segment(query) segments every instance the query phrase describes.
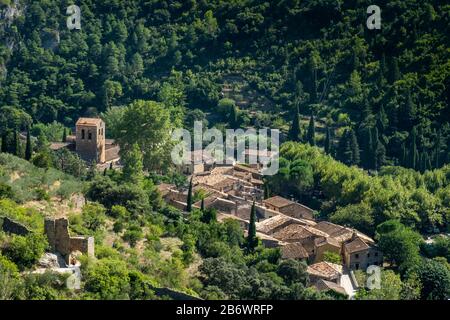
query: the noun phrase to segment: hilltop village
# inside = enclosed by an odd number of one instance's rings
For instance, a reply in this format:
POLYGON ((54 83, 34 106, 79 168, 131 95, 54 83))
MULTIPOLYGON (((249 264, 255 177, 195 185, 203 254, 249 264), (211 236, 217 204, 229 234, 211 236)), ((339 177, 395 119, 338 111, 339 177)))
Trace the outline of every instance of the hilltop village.
MULTIPOLYGON (((247 237, 252 223, 252 210, 254 214, 257 240, 266 248, 279 248, 282 259, 291 259, 304 262, 308 265, 306 271, 309 277, 308 283, 316 290, 327 292, 332 291, 351 299, 360 286, 364 287, 365 283, 359 284, 353 271, 360 270, 364 272, 370 266, 383 266, 383 255, 372 238, 353 228, 339 225, 318 219, 314 210, 292 199, 287 199, 278 195, 267 195, 264 186, 264 177, 261 172, 261 165, 251 165, 239 163, 217 164, 211 161, 198 164, 191 163, 181 165, 176 168, 190 182, 190 186, 178 187, 173 184, 161 183, 155 187, 166 204, 179 210, 188 216, 192 210, 214 210, 217 221, 222 222, 229 220, 236 221, 247 237), (189 200, 195 194, 195 201, 189 200)), ((122 168, 119 146, 111 139, 106 139, 106 127, 104 121, 99 118, 80 118, 76 123, 73 136, 67 136, 64 142, 52 142, 49 148, 54 152, 65 148, 76 154, 87 163, 94 163, 99 171, 109 168, 122 168)), ((74 275, 76 267, 80 267, 79 254, 95 257, 94 245, 95 237, 77 236, 70 235, 68 217, 61 216, 56 218, 45 218, 44 231, 52 252, 57 255, 48 253, 40 259, 39 268, 33 273, 42 273, 49 268, 61 274, 68 273, 74 275)), ((30 233, 24 226, 6 217, 3 223, 3 230, 10 233, 25 235, 30 233)), ((257 150, 245 149, 245 155, 258 154, 257 150)), ((79 204, 80 209, 85 205, 84 197, 79 204)), ((205 157, 198 152, 197 157, 205 157)), ((175 296, 182 294, 175 291, 175 296)))
MULTIPOLYGON (((359 286, 353 272, 355 270, 366 270, 370 265, 383 266, 383 254, 377 247, 373 239, 355 229, 334 224, 330 222, 316 220, 314 210, 293 200, 276 195, 264 199, 264 182, 258 165, 248 165, 236 163, 231 165, 201 165, 187 164, 178 168, 191 179, 193 193, 202 194, 203 199, 194 203, 193 207, 197 209, 214 209, 217 213, 217 220, 232 219, 238 221, 246 234, 249 228, 251 211, 254 203, 256 211, 256 235, 265 247, 272 248, 280 248, 283 259, 291 259, 302 260, 308 263, 307 271, 312 285, 319 290, 332 290, 351 297, 359 286), (342 265, 326 261, 325 256, 331 252, 342 258, 342 265)), ((167 184, 162 184, 157 187, 167 203, 185 212, 187 211, 188 189, 177 189, 175 185, 167 184)), ((253 152, 257 150, 246 150, 246 154, 253 152)))
MULTIPOLYGON (((255 202, 256 218, 256 235, 266 248, 280 248, 283 259, 303 260, 308 263, 308 273, 312 284, 319 290, 333 290, 351 297, 356 291, 358 284, 352 270, 366 270, 370 265, 383 266, 383 253, 378 249, 373 239, 355 229, 334 224, 327 221, 317 221, 314 210, 304 205, 277 195, 264 198, 264 184, 260 165, 250 165, 237 163, 216 165, 207 158, 202 164, 191 163, 180 165, 177 169, 192 181, 192 192, 202 194, 202 199, 194 203, 193 208, 214 209, 217 213, 217 220, 232 219, 238 221, 244 231, 248 231, 252 206, 255 202), (325 254, 334 253, 341 257, 342 265, 325 261, 325 254)), ((120 164, 119 147, 113 140, 105 138, 105 124, 100 118, 81 118, 76 122, 75 136, 69 136, 65 143, 52 143, 51 149, 68 148, 75 151, 85 161, 94 161, 101 167, 120 164)), ((174 185, 162 183, 157 187, 166 203, 182 211, 187 212, 188 192, 186 188, 180 190, 174 185)), ((245 155, 258 154, 257 150, 246 149, 245 155)), ((202 153, 192 157, 204 157, 202 153)))

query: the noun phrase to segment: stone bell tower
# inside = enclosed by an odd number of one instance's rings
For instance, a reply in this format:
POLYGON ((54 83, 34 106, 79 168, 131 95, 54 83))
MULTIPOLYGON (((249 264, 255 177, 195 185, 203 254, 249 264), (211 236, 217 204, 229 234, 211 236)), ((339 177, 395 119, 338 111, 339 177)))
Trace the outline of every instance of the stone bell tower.
POLYGON ((90 162, 94 160, 98 163, 105 163, 105 125, 104 121, 99 118, 80 118, 76 124, 76 151, 83 160, 90 162))

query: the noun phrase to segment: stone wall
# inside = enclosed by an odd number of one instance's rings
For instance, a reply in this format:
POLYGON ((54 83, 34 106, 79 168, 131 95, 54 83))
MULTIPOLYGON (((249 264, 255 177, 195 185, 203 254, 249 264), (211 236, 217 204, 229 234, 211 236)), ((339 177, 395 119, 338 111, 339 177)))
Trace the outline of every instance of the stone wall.
POLYGON ((94 238, 90 237, 78 236, 72 237, 69 235, 68 224, 68 220, 65 218, 61 218, 59 219, 46 219, 44 224, 45 232, 47 236, 49 244, 52 250, 52 251, 60 253, 68 262, 71 253, 75 251, 79 251, 82 253, 92 257, 94 256, 94 238))
POLYGON ((7 217, 0 217, 0 226, 2 231, 13 234, 24 236, 30 233, 31 231, 26 227, 20 223, 14 221, 7 217))

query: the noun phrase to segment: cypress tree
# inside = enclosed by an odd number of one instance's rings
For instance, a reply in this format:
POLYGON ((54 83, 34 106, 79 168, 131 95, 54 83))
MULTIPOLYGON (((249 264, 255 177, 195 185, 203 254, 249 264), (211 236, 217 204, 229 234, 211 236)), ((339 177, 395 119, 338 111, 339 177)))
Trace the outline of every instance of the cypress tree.
POLYGON ((295 142, 300 142, 301 140, 301 135, 300 120, 299 107, 297 103, 296 108, 296 110, 294 116, 294 117, 290 130, 289 135, 289 139, 295 142))
POLYGON ((11 146, 11 154, 16 155, 14 156, 19 156, 20 150, 20 143, 17 131, 15 130, 14 129, 13 136, 13 142, 11 146))
POLYGON ((378 140, 375 152, 375 168, 377 171, 380 170, 381 166, 383 166, 385 162, 386 154, 386 149, 383 144, 379 141, 378 140))
POLYGON ((255 202, 253 202, 251 210, 250 219, 248 230, 247 243, 247 248, 248 252, 253 252, 255 248, 256 248, 258 243, 258 239, 256 237, 256 211, 255 202))
POLYGON ((406 103, 405 103, 402 117, 404 122, 404 127, 406 130, 410 130, 414 125, 415 112, 415 108, 410 89, 408 89, 407 94, 407 98, 406 103))
POLYGON ((391 83, 393 83, 398 80, 399 80, 401 76, 400 73, 398 62, 399 61, 395 58, 394 58, 392 63, 391 76, 391 83))
POLYGON ((336 154, 336 158, 340 161, 344 163, 347 163, 348 157, 348 153, 349 151, 347 147, 348 143, 347 142, 347 134, 348 136, 347 129, 346 129, 339 140, 336 154))
POLYGON ((331 153, 331 131, 329 127, 327 127, 326 131, 326 135, 324 148, 326 153, 329 154, 331 153))
POLYGON ((388 118, 384 110, 384 108, 382 105, 379 112, 378 111, 377 120, 377 126, 378 130, 382 133, 388 128, 389 122, 388 118))
POLYGON ((5 132, 3 132, 1 139, 2 140, 1 147, 1 152, 4 153, 8 152, 8 134, 5 130, 5 132))
POLYGON ((67 132, 65 126, 64 128, 62 140, 62 142, 66 142, 67 140, 67 132))
POLYGON ((193 197, 192 198, 193 177, 191 177, 191 178, 188 191, 187 200, 187 212, 191 212, 192 211, 192 207, 193 197))
POLYGON ((32 155, 31 139, 29 127, 27 130, 26 142, 25 157, 25 158, 28 162, 31 159, 32 155))
POLYGON ((380 144, 378 131, 377 127, 371 128, 371 134, 372 144, 370 152, 370 157, 371 163, 370 168, 377 170, 379 170, 378 169, 380 165, 378 161, 378 155, 377 157, 378 152, 382 152, 383 150, 381 146, 380 148, 382 149, 378 150, 377 149, 379 148, 379 144, 380 144))
MULTIPOLYGON (((337 153, 337 158, 342 162, 348 165, 353 165, 355 160, 359 160, 359 153, 355 153, 355 149, 360 147, 357 146, 357 140, 356 143, 352 136, 352 130, 346 129, 343 134, 339 142, 337 153)), ((354 131, 353 134, 354 136, 354 131)))
POLYGON ((202 198, 201 201, 201 208, 200 208, 203 213, 205 210, 204 202, 204 198, 202 198))
POLYGON ((352 130, 350 130, 349 136, 350 150, 351 148, 352 158, 352 164, 354 165, 358 165, 360 162, 360 151, 359 146, 355 132, 352 130))
POLYGON ((425 170, 432 170, 431 158, 429 156, 427 152, 425 155, 425 170))
POLYGON ((268 199, 270 196, 270 192, 269 187, 267 182, 265 183, 264 184, 264 199, 268 199))
POLYGON ((230 117, 229 121, 231 126, 236 127, 238 124, 238 111, 236 106, 234 105, 233 105, 230 111, 230 117))
POLYGON ((410 152, 409 167, 413 169, 416 169, 418 165, 418 153, 416 141, 416 134, 417 136, 416 128, 414 127, 411 134, 411 145, 410 152))
POLYGON ((441 165, 440 157, 441 153, 441 145, 442 141, 441 134, 441 129, 439 129, 437 133, 437 136, 435 144, 434 159, 434 166, 435 168, 439 168, 441 165))
POLYGON ((300 106, 302 101, 303 95, 303 85, 301 81, 297 81, 296 85, 295 100, 294 99, 295 107, 294 112, 295 112, 292 124, 290 130, 289 135, 289 139, 296 142, 300 142, 302 138, 302 136, 300 124, 300 106))
POLYGON ((308 143, 312 146, 314 146, 316 145, 315 138, 315 122, 314 115, 312 112, 311 115, 308 129, 307 134, 307 139, 308 143))
POLYGON ((404 142, 402 145, 402 157, 401 162, 402 166, 406 166, 405 167, 409 164, 407 163, 408 161, 408 155, 407 150, 404 142))
POLYGON ((372 136, 373 136, 372 128, 364 128, 362 132, 360 141, 362 141, 363 142, 362 147, 363 152, 362 159, 362 166, 365 168, 369 169, 373 168, 373 162, 374 148, 372 136))

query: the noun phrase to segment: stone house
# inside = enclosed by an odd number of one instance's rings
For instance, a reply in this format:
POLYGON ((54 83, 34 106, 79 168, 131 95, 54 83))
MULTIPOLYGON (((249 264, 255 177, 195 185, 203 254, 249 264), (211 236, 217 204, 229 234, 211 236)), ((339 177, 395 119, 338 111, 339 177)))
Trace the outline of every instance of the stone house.
POLYGON ((368 243, 361 238, 355 234, 352 240, 343 246, 343 252, 344 260, 346 267, 352 270, 367 269, 371 265, 377 265, 381 266, 383 262, 383 256, 381 251, 374 245, 368 243))
POLYGON ((314 240, 319 237, 327 237, 327 234, 313 228, 313 227, 297 224, 291 224, 287 226, 276 232, 272 236, 275 238, 280 240, 284 242, 292 243, 296 242, 301 243, 306 250, 310 256, 314 254, 315 247, 314 240))
POLYGON ((275 211, 279 212, 294 218, 308 219, 313 220, 314 218, 314 211, 310 208, 298 203, 289 200, 279 196, 275 196, 270 198, 263 200, 264 205, 268 208, 275 211))
POLYGON ((321 238, 316 238, 314 241, 314 248, 315 246, 314 252, 315 256, 314 257, 314 262, 318 262, 323 261, 325 252, 330 252, 335 253, 339 255, 341 255, 341 246, 339 242, 333 238, 331 237, 319 237, 321 238))

